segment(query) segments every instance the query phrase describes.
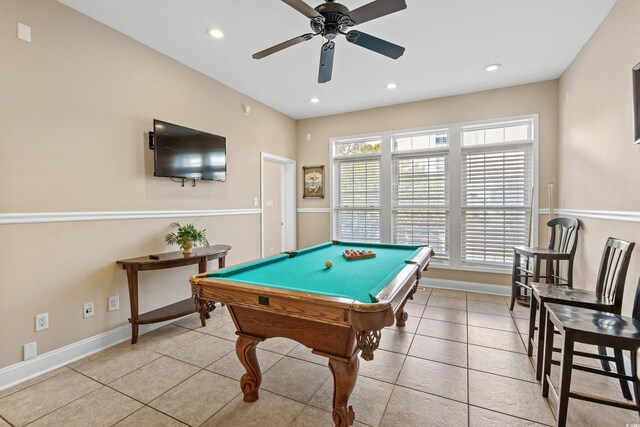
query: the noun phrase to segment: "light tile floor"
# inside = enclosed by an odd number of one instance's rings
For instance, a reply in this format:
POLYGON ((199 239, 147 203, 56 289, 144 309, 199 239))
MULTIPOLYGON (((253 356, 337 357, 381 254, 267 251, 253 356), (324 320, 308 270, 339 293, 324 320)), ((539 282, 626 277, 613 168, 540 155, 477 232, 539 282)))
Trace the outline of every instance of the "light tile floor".
MULTIPOLYGON (((244 371, 234 352, 234 327, 225 309, 218 307, 206 327, 201 328, 197 316, 189 316, 142 336, 137 345, 123 343, 6 390, 0 391, 0 426, 186 426, 331 426, 332 379, 325 358, 314 355, 306 348, 287 339, 271 339, 261 344, 257 354, 263 371, 260 399, 254 403, 244 403, 238 382, 244 371)), ((350 400, 356 413, 356 426, 529 426, 554 425, 554 419, 548 400, 541 398, 541 386, 535 379, 532 359, 527 357, 523 340, 527 325, 528 309, 517 306, 513 313, 509 311, 505 297, 448 290, 421 288, 407 308, 410 317, 405 328, 392 327, 383 331, 381 346, 372 362, 361 361, 358 382, 350 400)), ((621 426, 640 423, 638 413, 572 400, 569 407, 569 426, 621 426)), ((573 389, 621 400, 618 384, 609 378, 574 372, 573 389)))

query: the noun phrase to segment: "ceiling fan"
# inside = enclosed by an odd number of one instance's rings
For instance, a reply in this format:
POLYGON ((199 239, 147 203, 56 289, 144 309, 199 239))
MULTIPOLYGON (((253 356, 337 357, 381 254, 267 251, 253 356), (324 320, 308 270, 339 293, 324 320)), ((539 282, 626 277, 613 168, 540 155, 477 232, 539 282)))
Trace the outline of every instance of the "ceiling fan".
POLYGON ((318 35, 322 35, 327 41, 323 45, 321 51, 318 83, 325 83, 331 80, 335 47, 334 39, 340 34, 345 36, 347 41, 391 58, 396 59, 403 55, 405 48, 363 32, 354 30, 346 31, 351 27, 407 8, 405 0, 375 0, 365 5, 350 11, 347 7, 332 0, 325 0, 325 3, 313 8, 301 0, 281 0, 310 19, 310 23, 313 33, 307 33, 291 39, 254 54, 253 59, 260 59, 284 49, 309 40, 318 35))

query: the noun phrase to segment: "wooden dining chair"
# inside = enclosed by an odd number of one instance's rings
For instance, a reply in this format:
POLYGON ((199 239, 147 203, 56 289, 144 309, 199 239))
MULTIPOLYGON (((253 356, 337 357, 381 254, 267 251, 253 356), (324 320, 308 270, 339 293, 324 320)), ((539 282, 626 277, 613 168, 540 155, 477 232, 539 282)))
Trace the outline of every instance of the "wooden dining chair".
MULTIPOLYGON (((543 386, 542 395, 547 398, 550 390, 557 396, 556 414, 557 426, 566 426, 569 398, 573 398, 640 412, 640 380, 637 369, 637 352, 640 347, 640 280, 636 291, 631 318, 612 313, 564 305, 547 303, 546 308, 547 313, 544 342, 543 386), (573 369, 590 373, 614 377, 626 382, 631 381, 633 385, 635 404, 600 398, 588 394, 571 391, 571 378, 573 369), (631 357, 631 375, 611 372, 573 363, 574 356, 595 358, 602 360, 604 356, 575 350, 576 343, 581 343, 612 348, 617 351, 629 350, 631 357), (561 362, 553 360, 554 331, 558 331, 562 339, 561 362), (550 377, 551 365, 560 365, 559 391, 557 393, 550 377)), ((607 363, 612 357, 605 356, 607 363)))
POLYGON ((513 310, 516 299, 523 289, 531 290, 530 283, 545 279, 545 283, 550 283, 566 285, 571 287, 573 283, 573 266, 577 245, 580 223, 576 218, 558 217, 548 221, 547 225, 550 229, 550 236, 547 248, 520 246, 513 246, 514 253, 512 273, 512 288, 510 310, 513 310), (566 277, 561 276, 562 263, 566 263, 566 277), (545 263, 545 275, 541 274, 542 261, 545 263))
MULTIPOLYGON (((597 310, 617 314, 621 314, 622 302, 626 277, 631 255, 635 243, 609 237, 607 240, 598 272, 596 288, 595 292, 586 290, 546 284, 531 284, 532 292, 527 347, 528 355, 532 356, 534 348, 537 348, 536 379, 542 379, 543 367, 543 355, 546 320, 546 303, 560 304, 597 310), (539 306, 537 334, 535 324, 536 312, 539 306)), ((621 350, 614 350, 614 360, 619 373, 624 373, 624 363, 621 350)), ((630 399, 631 397, 627 381, 620 379, 621 387, 626 398, 630 399)), ((603 369, 610 370, 609 361, 601 359, 603 369)), ((598 349, 601 355, 606 355, 606 346, 602 345, 598 349)))

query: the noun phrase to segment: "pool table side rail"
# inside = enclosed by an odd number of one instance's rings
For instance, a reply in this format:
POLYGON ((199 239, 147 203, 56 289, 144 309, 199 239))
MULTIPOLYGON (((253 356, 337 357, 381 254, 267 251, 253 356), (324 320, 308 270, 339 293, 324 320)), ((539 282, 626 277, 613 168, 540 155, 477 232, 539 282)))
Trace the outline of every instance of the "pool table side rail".
POLYGON ((290 254, 283 253, 266 258, 262 258, 254 260, 238 265, 221 269, 211 272, 207 272, 208 277, 218 277, 223 278, 255 268, 279 262, 284 261, 290 258, 290 254))
POLYGON ((378 293, 375 297, 376 303, 364 304, 356 302, 351 305, 351 310, 347 315, 352 326, 355 330, 369 331, 380 329, 379 325, 390 326, 394 325, 394 317, 409 295, 413 293, 421 276, 421 273, 428 265, 433 252, 430 247, 424 247, 421 251, 416 254, 412 260, 408 261, 406 266, 395 276, 393 280, 378 293), (370 313, 365 317, 363 313, 370 313))
POLYGON ((414 264, 407 264, 377 296, 377 302, 373 303, 365 304, 358 302, 354 302, 346 313, 347 319, 353 329, 360 331, 375 331, 394 324, 395 320, 395 313, 402 303, 407 297, 417 282, 417 266, 414 264))
POLYGON ((294 317, 309 319, 321 319, 329 323, 338 324, 344 324, 346 320, 344 312, 354 303, 353 299, 308 293, 236 282, 227 279, 223 280, 217 280, 213 277, 207 277, 207 273, 195 275, 190 279, 193 294, 203 299, 213 301, 222 302, 226 304, 266 311, 272 311, 276 310, 284 312, 294 317), (260 300, 265 301, 265 296, 268 300, 268 304, 261 304, 260 300))
POLYGON ((398 286, 397 279, 409 271, 414 272, 415 270, 416 279, 420 280, 422 271, 428 267, 430 260, 434 253, 430 247, 426 246, 421 249, 411 260, 407 260, 407 266, 397 275, 395 280, 390 283, 377 294, 378 295, 373 296, 377 302, 391 301, 397 299, 397 293, 395 289, 398 286), (413 265, 416 269, 412 268, 413 265))

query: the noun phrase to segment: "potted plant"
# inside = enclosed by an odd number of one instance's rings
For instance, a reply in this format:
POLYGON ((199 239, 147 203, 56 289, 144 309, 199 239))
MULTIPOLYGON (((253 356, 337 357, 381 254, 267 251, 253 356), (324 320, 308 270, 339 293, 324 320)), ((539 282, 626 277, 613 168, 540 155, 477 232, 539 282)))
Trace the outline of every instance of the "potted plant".
POLYGON ((193 224, 182 225, 176 222, 170 225, 177 228, 177 232, 173 232, 166 234, 165 238, 166 244, 173 245, 177 244, 183 251, 183 254, 191 254, 193 246, 199 244, 203 245, 205 247, 209 247, 210 245, 206 237, 206 229, 200 230, 196 229, 193 224))

